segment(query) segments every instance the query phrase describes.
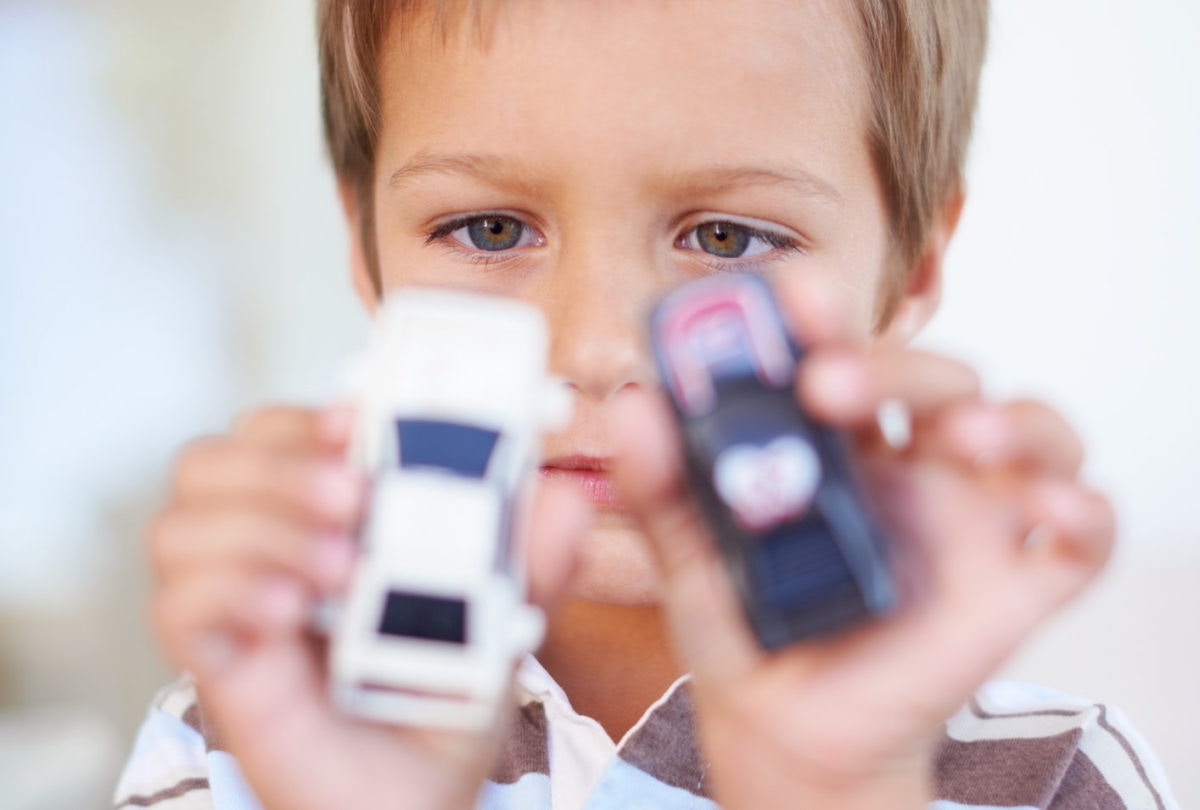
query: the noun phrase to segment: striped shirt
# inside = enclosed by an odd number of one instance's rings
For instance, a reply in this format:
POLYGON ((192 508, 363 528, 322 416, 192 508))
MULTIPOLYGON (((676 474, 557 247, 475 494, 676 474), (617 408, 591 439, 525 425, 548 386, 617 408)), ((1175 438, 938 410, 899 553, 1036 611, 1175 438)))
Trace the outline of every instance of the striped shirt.
MULTIPOLYGON (((935 799, 929 810, 1178 810, 1161 767, 1149 747, 1118 710, 1026 684, 993 681, 947 722, 935 761, 935 799)), ((518 676, 522 704, 494 771, 479 796, 478 810, 615 810, 619 808, 665 808, 669 810, 716 810, 706 783, 707 766, 696 744, 689 678, 679 679, 615 745, 597 721, 575 712, 563 691, 533 658, 527 659, 518 676)), ((150 708, 116 790, 115 806, 120 809, 152 807, 158 810, 260 810, 233 757, 221 750, 206 729, 192 683, 186 677, 161 691, 150 708)))

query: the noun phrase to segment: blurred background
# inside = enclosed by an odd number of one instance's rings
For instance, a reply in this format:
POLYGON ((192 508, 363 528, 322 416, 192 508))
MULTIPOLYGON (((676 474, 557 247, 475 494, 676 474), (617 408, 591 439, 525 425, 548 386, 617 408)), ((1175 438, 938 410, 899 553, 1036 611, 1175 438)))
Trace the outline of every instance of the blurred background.
MULTIPOLYGON (((285 0, 106 0, 0 0, 0 520, 0 807, 10 810, 103 807, 152 692, 171 677, 148 633, 142 532, 163 497, 171 457, 190 437, 224 429, 239 412, 268 399, 318 403, 328 394, 341 359, 364 339, 367 324, 346 281, 344 235, 320 139, 311 4, 285 0)), ((1089 475, 1114 494, 1122 517, 1121 549, 1100 584, 1035 637, 1003 674, 1119 705, 1158 750, 1183 806, 1200 806, 1200 699, 1200 496, 1200 372, 1200 246, 1200 103, 1200 6, 1189 0, 1043 0, 1037 4, 999 0, 970 172, 971 196, 949 264, 944 306, 922 342, 977 363, 995 395, 1046 397, 1072 417, 1089 443, 1089 475)))

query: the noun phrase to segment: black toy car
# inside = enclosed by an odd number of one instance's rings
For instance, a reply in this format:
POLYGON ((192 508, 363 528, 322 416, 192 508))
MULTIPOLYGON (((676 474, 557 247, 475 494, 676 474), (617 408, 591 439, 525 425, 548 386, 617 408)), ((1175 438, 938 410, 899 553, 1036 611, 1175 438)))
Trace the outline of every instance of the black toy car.
POLYGON ((895 598, 879 528, 871 516, 852 467, 845 439, 835 430, 812 421, 797 405, 792 384, 802 351, 790 337, 764 278, 749 274, 707 277, 676 289, 657 304, 651 318, 651 337, 658 368, 681 428, 694 493, 707 518, 753 630, 764 649, 774 649, 806 637, 829 634, 889 609, 895 598))

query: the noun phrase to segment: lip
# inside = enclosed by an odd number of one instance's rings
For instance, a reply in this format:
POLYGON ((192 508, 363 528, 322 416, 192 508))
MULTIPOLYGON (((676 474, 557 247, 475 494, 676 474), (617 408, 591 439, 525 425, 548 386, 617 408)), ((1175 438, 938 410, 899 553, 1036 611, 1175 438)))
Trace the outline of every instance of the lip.
POLYGON ((610 474, 611 458, 599 456, 579 455, 572 455, 550 459, 539 468, 539 474, 545 479, 566 481, 580 488, 595 508, 616 512, 621 506, 620 498, 610 474))

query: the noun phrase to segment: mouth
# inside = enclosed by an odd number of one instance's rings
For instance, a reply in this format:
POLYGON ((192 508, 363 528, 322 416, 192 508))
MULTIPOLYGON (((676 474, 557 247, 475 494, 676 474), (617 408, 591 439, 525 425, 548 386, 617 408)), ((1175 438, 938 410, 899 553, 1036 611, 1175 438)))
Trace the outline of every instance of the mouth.
POLYGON ((553 458, 544 463, 539 469, 539 473, 543 478, 567 481, 580 489, 595 508, 607 511, 619 511, 621 507, 620 499, 610 474, 611 458, 598 456, 573 455, 553 458))

